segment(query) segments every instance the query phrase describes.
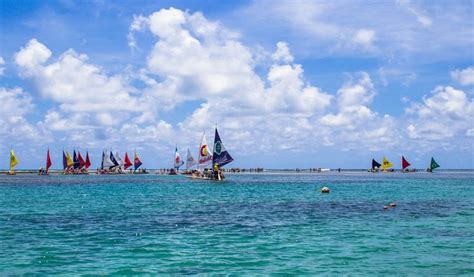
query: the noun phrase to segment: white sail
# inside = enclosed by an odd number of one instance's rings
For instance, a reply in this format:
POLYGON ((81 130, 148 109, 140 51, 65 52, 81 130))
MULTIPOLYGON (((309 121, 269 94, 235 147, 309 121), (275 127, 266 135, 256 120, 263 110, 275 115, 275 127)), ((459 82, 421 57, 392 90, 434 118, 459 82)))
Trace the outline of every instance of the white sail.
POLYGON ((177 146, 175 152, 174 167, 177 169, 185 163, 183 162, 177 148, 177 146))
POLYGON ((186 170, 189 170, 192 166, 196 165, 196 162, 193 157, 188 147, 187 151, 186 164, 186 170))
POLYGON ((209 149, 205 135, 204 133, 203 136, 199 149, 199 154, 198 161, 200 166, 204 166, 208 164, 212 161, 212 155, 209 149))
POLYGON ((118 151, 117 151, 114 156, 119 165, 117 166, 123 170, 123 167, 124 163, 122 159, 120 158, 119 153, 118 151))
POLYGON ((105 168, 107 168, 115 166, 115 164, 111 161, 110 157, 111 156, 106 154, 104 155, 103 166, 105 168))

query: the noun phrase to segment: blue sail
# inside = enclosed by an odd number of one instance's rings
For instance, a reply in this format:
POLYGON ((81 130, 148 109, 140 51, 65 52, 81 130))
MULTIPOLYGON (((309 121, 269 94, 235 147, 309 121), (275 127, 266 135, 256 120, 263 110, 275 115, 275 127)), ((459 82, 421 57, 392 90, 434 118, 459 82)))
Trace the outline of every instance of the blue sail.
POLYGON ((80 160, 79 162, 78 158, 76 154, 76 152, 74 149, 73 156, 73 160, 74 166, 73 164, 74 169, 76 169, 80 167, 80 160))
POLYGON ((213 159, 212 161, 213 165, 218 164, 220 168, 221 167, 233 161, 233 159, 225 148, 220 137, 216 127, 215 131, 214 146, 213 155, 213 159))
POLYGON ((114 167, 119 165, 119 164, 115 158, 111 150, 110 155, 110 159, 113 164, 113 166, 110 166, 110 169, 114 167))

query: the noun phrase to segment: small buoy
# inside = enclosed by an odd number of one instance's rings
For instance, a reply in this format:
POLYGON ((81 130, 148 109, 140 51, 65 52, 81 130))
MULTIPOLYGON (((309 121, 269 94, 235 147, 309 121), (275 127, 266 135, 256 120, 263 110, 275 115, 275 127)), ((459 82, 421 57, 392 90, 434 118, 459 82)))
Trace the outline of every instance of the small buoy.
POLYGON ((323 187, 321 190, 321 193, 329 193, 330 191, 331 190, 327 187, 323 187))
POLYGON ((388 206, 383 206, 383 209, 388 209, 388 206))
POLYGON ((395 202, 391 202, 393 203, 390 203, 390 207, 396 207, 396 203, 395 202))

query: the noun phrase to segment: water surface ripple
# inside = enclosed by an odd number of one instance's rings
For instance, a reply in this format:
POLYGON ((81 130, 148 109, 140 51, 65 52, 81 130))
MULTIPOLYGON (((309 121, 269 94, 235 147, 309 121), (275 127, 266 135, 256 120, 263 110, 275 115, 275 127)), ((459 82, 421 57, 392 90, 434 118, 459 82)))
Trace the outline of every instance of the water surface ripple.
POLYGON ((216 273, 239 274, 362 274, 367 275, 396 274, 447 275, 474 275, 474 174, 470 172, 447 172, 404 174, 372 174, 357 172, 353 173, 303 174, 252 174, 230 175, 225 183, 195 181, 179 176, 0 176, 0 275, 21 274, 178 274, 211 274, 216 273), (330 186, 331 193, 323 196, 318 190, 323 186, 330 186), (399 206, 386 210, 381 208, 392 201, 396 201, 399 206))

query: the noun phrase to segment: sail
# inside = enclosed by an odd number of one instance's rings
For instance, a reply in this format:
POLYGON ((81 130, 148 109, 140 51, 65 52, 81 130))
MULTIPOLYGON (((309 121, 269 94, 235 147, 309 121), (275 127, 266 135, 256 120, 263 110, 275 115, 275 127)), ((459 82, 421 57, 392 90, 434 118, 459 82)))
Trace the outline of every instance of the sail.
POLYGON ((125 154, 124 161, 124 169, 126 169, 133 165, 129 158, 127 151, 125 154))
POLYGON ((393 164, 388 161, 389 160, 385 157, 383 157, 383 162, 382 167, 383 169, 387 169, 393 167, 393 164))
POLYGON ((80 167, 80 163, 77 156, 76 152, 74 149, 73 156, 73 165, 74 169, 78 169, 80 167))
POLYGON ((14 169, 19 162, 14 153, 13 149, 11 149, 10 154, 10 172, 13 172, 14 169))
POLYGON ((233 161, 233 159, 225 148, 220 138, 217 128, 216 127, 215 132, 213 155, 212 161, 213 165, 218 164, 220 168, 221 167, 233 161))
POLYGON ((50 153, 49 148, 47 152, 46 165, 46 173, 47 173, 49 169, 52 165, 51 156, 50 158, 50 153))
POLYGON ((68 167, 67 162, 67 158, 65 153, 63 149, 63 168, 64 170, 68 167))
POLYGON ((174 169, 175 167, 178 171, 180 169, 178 168, 184 164, 184 161, 182 161, 181 157, 178 151, 177 146, 175 150, 174 169))
MULTIPOLYGON (((115 164, 111 161, 110 157, 111 155, 107 155, 105 151, 103 154, 103 169, 108 169, 115 166, 115 164)), ((111 154, 111 152, 109 153, 111 154)))
POLYGON ((101 165, 100 169, 103 170, 104 168, 105 155, 105 151, 103 151, 101 161, 101 165))
POLYGON ((137 170, 142 164, 141 160, 140 160, 138 155, 136 151, 135 150, 134 157, 134 170, 137 170))
POLYGON ((78 156, 77 158, 79 163, 79 167, 77 168, 83 168, 85 166, 86 162, 83 158, 80 152, 78 150, 78 156))
POLYGON ((73 160, 69 152, 66 151, 66 164, 68 168, 73 166, 74 164, 73 160))
POLYGON ((88 150, 86 153, 85 168, 86 169, 87 169, 91 166, 91 162, 89 157, 88 150))
POLYGON ((124 164, 123 160, 121 159, 118 150, 115 154, 115 157, 119 167, 120 167, 121 169, 124 164))
POLYGON ((198 156, 199 165, 205 165, 209 164, 210 161, 212 161, 212 156, 209 150, 206 138, 204 133, 203 136, 200 146, 199 151, 199 158, 198 156))
POLYGON ((402 157, 402 170, 403 170, 409 166, 410 166, 410 164, 404 157, 403 155, 402 157))
POLYGON ((379 163, 374 159, 372 159, 372 169, 375 169, 380 168, 381 164, 379 163))
POLYGON ((432 156, 430 164, 430 169, 432 170, 436 168, 439 168, 440 166, 434 159, 432 156))
POLYGON ((119 164, 112 152, 111 150, 110 155, 110 161, 112 162, 112 166, 111 164, 110 169, 112 169, 114 167, 119 166, 119 164))
POLYGON ((196 162, 193 157, 188 147, 187 151, 186 164, 186 170, 189 170, 192 166, 196 165, 196 162))

